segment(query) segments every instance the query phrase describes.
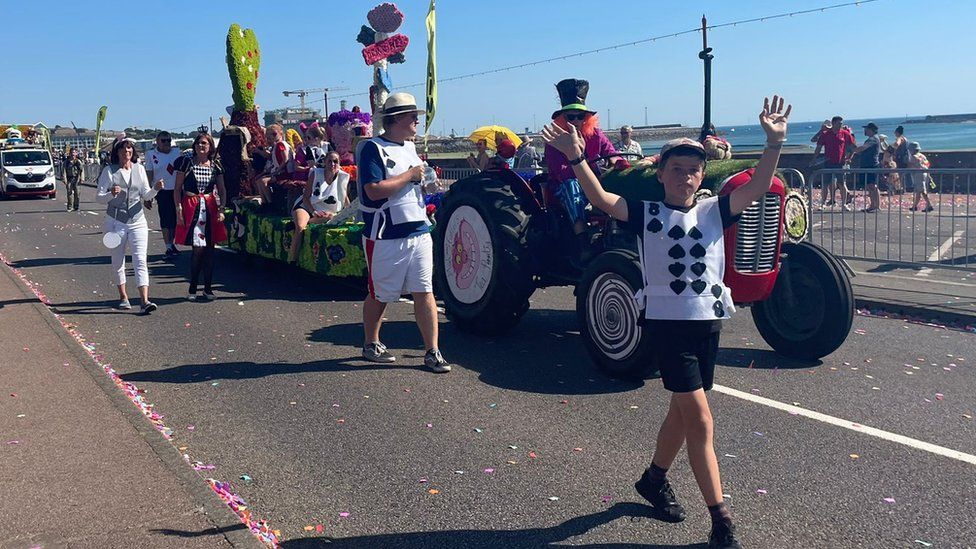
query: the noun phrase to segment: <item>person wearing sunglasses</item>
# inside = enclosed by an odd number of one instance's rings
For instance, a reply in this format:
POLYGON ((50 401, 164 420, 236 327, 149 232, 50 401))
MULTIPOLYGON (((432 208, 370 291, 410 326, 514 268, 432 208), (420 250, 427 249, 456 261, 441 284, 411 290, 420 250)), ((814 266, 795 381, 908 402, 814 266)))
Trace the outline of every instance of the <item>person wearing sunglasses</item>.
POLYGON ((296 200, 291 211, 294 227, 294 232, 287 262, 294 266, 297 262, 297 256, 304 232, 309 223, 315 224, 328 222, 344 207, 348 205, 347 187, 350 179, 349 174, 340 169, 340 155, 333 150, 316 160, 316 167, 310 171, 303 195, 296 200))
MULTIPOLYGON (((594 173, 599 173, 595 162, 596 158, 612 156, 618 152, 600 129, 597 113, 587 108, 585 102, 589 87, 589 81, 577 79, 565 79, 556 84, 557 90, 562 107, 552 114, 553 123, 565 131, 572 125, 584 141, 583 159, 589 164, 594 173)), ((548 143, 545 149, 545 157, 548 170, 549 189, 565 209, 572 224, 574 233, 579 236, 579 252, 581 260, 589 248, 586 230, 585 208, 588 203, 573 170, 573 165, 563 153, 548 143)), ((630 167, 629 163, 621 158, 616 158, 617 168, 630 167)))
POLYGON ((469 167, 478 171, 483 171, 489 166, 490 158, 487 153, 487 140, 481 139, 476 144, 477 156, 473 153, 469 153, 467 160, 469 167))

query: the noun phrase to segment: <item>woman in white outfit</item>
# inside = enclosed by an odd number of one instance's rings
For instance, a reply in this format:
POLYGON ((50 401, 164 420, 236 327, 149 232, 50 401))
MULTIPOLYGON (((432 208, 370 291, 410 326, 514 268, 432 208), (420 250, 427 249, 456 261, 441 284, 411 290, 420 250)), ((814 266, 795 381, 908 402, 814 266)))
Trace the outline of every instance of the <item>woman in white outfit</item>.
POLYGON ((347 188, 349 181, 349 174, 340 169, 340 155, 333 151, 319 157, 314 169, 309 173, 306 187, 303 194, 293 205, 292 214, 295 231, 293 236, 288 260, 290 264, 295 264, 303 233, 309 223, 325 223, 332 219, 344 206, 348 205, 347 188))
POLYGON ((132 139, 122 139, 113 146, 109 163, 99 176, 96 200, 108 206, 104 230, 121 236, 121 243, 112 250, 112 260, 120 301, 117 307, 124 310, 131 309, 126 290, 125 259, 126 247, 130 249, 139 292, 142 302, 141 311, 147 315, 158 307, 149 300, 148 290, 149 280, 147 260, 148 229, 142 202, 152 200, 165 183, 161 179, 151 186, 144 167, 136 162, 138 155, 132 139))

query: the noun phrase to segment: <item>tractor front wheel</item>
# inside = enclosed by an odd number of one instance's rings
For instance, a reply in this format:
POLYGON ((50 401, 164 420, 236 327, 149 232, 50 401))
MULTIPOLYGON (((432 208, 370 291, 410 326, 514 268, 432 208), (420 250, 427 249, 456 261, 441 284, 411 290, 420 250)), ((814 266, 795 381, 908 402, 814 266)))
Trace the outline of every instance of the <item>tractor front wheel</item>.
POLYGON ((854 299, 851 283, 841 263, 823 248, 807 242, 794 244, 788 243, 782 247, 785 257, 772 293, 768 299, 752 306, 752 314, 757 327, 764 340, 778 353, 787 357, 805 360, 817 360, 833 352, 846 340, 852 324, 854 312, 854 299))

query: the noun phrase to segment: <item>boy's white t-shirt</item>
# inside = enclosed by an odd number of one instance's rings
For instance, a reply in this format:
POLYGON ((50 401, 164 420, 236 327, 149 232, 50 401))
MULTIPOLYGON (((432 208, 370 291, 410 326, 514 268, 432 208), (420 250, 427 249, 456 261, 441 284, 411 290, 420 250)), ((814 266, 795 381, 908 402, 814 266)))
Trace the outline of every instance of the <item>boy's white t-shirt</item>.
POLYGON ((175 180, 176 176, 175 163, 176 159, 181 155, 181 151, 177 147, 172 147, 169 153, 162 153, 155 149, 150 150, 146 154, 145 161, 146 171, 152 173, 152 178, 151 185, 161 178, 164 182, 164 190, 173 190, 175 187, 175 180))

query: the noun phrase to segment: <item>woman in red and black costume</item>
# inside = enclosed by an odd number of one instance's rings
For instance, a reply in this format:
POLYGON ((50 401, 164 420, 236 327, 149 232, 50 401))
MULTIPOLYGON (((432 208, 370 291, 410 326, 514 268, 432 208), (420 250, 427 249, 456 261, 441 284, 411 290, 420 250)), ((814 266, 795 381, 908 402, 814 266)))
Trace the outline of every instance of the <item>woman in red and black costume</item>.
POLYGON ((227 199, 222 170, 216 158, 216 149, 212 137, 206 133, 201 133, 194 139, 192 156, 182 156, 175 163, 176 176, 174 194, 176 205, 177 225, 175 242, 192 247, 192 256, 188 299, 194 302, 197 298, 197 286, 202 272, 204 286, 202 300, 207 301, 213 298, 212 281, 214 266, 214 245, 228 238, 223 222, 224 216, 220 209, 227 199))

